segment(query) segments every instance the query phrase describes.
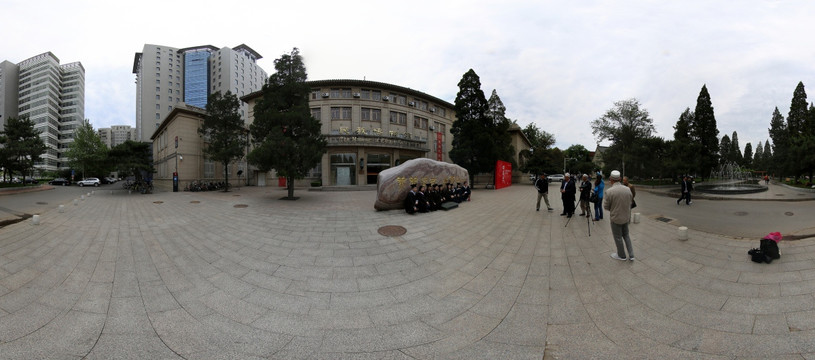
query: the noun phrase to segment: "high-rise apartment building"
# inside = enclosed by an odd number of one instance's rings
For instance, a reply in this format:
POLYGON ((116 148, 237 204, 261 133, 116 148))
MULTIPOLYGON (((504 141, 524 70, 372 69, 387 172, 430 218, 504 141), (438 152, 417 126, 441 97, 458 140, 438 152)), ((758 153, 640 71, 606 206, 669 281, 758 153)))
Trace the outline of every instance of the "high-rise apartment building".
POLYGON ((123 143, 128 140, 135 140, 135 129, 128 125, 115 125, 110 128, 101 128, 96 131, 102 141, 108 148, 112 148, 123 143))
POLYGON ((42 171, 55 171, 69 167, 62 154, 73 141, 74 130, 84 122, 84 101, 85 71, 80 61, 61 65, 59 59, 50 51, 14 64, 4 60, 0 65, 0 113, 2 121, 11 117, 27 117, 35 123, 35 129, 40 131, 40 135, 47 147, 39 162, 35 163, 35 167, 42 171))
MULTIPOLYGON (((137 95, 136 104, 136 141, 149 142, 151 136, 162 121, 175 107, 182 103, 202 108, 206 106, 208 96, 213 93, 230 91, 239 98, 260 89, 268 79, 267 73, 256 63, 262 56, 244 44, 232 48, 224 47, 220 49, 211 45, 183 48, 177 48, 159 45, 145 44, 142 52, 135 54, 133 72, 136 76, 137 95)), ((241 116, 246 119, 249 107, 241 102, 241 116)))

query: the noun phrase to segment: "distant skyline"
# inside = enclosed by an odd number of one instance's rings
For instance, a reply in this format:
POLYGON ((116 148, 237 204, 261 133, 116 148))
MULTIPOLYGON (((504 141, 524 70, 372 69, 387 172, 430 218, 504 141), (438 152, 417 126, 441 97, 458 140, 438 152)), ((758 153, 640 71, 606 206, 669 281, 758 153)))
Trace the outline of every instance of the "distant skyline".
MULTIPOLYGON (((636 97, 649 112, 660 137, 673 139, 673 126, 685 108, 694 108, 701 87, 706 84, 711 96, 720 136, 738 131, 740 146, 767 141, 770 119, 775 106, 786 117, 796 85, 815 86, 815 51, 808 42, 815 29, 811 16, 815 11, 815 2, 802 0, 721 2, 696 0, 676 2, 636 1, 617 2, 601 1, 562 2, 556 1, 416 1, 409 3, 311 1, 304 3, 245 1, 228 8, 215 1, 176 2, 142 1, 136 6, 124 6, 116 2, 81 0, 72 2, 9 0, 0 5, 5 16, 4 27, 19 34, 3 37, 0 58, 15 63, 51 50, 64 63, 81 61, 86 70, 85 115, 95 128, 135 124, 135 78, 132 69, 134 55, 147 43, 178 47, 208 45, 232 47, 244 43, 265 57, 257 62, 270 74, 274 72, 273 60, 297 46, 301 51, 311 80, 332 79, 365 79, 408 87, 454 103, 461 76, 471 68, 479 75, 486 97, 495 89, 507 108, 507 115, 524 128, 529 122, 555 135, 557 146, 563 149, 578 143, 593 151, 596 145, 589 123, 614 106, 613 102, 636 97)), ((815 90, 809 91, 808 102, 815 100, 815 90)))

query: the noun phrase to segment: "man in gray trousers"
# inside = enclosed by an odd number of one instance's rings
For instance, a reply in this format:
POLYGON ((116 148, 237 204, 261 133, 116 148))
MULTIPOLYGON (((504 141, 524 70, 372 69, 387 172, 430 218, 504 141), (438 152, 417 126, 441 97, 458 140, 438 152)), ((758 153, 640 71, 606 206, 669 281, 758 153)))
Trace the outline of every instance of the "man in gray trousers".
POLYGON ((617 252, 610 255, 613 259, 624 261, 629 260, 634 261, 633 249, 629 233, 629 225, 632 201, 633 197, 630 189, 621 183, 621 176, 619 171, 615 170, 610 173, 610 187, 606 188, 603 203, 603 208, 610 212, 610 224, 614 240, 617 248, 617 252), (626 258, 626 248, 628 256, 626 258))

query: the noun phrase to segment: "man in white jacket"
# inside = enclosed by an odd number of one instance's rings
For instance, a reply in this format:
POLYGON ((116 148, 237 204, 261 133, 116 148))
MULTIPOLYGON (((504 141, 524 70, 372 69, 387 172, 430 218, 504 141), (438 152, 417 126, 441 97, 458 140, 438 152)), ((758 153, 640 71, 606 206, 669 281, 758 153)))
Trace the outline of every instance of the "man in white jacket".
POLYGON ((618 252, 610 254, 612 258, 623 261, 628 260, 634 261, 633 249, 629 233, 629 225, 632 201, 633 197, 630 189, 621 183, 620 171, 615 170, 610 173, 610 187, 606 188, 602 207, 610 213, 610 224, 617 251, 618 252), (628 256, 626 258, 626 248, 628 256))

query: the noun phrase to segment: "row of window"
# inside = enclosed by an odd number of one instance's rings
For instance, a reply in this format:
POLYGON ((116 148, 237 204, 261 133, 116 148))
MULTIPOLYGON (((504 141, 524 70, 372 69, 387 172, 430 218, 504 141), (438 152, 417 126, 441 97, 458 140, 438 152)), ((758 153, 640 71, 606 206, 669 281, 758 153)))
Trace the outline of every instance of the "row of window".
POLYGON ((358 98, 366 100, 383 100, 390 101, 396 104, 413 106, 420 110, 433 112, 437 112, 443 117, 447 114, 444 108, 433 107, 426 101, 416 98, 409 102, 406 96, 396 93, 391 93, 383 98, 381 90, 361 89, 359 93, 354 93, 351 88, 330 88, 329 92, 322 92, 322 89, 312 89, 311 94, 311 99, 315 100, 321 97, 325 97, 335 99, 343 99, 358 98))
MULTIPOLYGON (((352 120, 352 107, 331 107, 330 110, 331 120, 335 120, 339 121, 344 120, 352 120)), ((381 109, 373 108, 366 108, 362 107, 360 113, 360 121, 381 122, 382 118, 381 113, 381 109)), ((389 111, 389 121, 391 124, 402 125, 407 125, 407 113, 394 111, 389 111)), ((414 128, 419 129, 428 129, 428 119, 426 118, 414 115, 414 128)), ((321 108, 311 108, 311 114, 314 118, 319 119, 321 118, 321 108)))

